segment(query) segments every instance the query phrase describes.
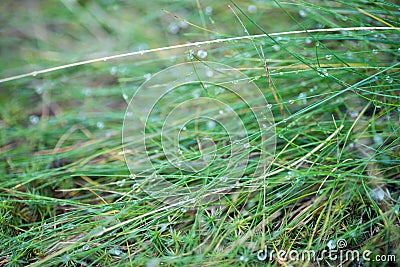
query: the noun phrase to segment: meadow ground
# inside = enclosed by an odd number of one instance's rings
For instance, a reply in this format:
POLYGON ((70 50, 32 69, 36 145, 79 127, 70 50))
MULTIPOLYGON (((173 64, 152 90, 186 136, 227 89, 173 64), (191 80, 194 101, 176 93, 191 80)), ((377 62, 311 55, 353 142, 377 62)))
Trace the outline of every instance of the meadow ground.
POLYGON ((195 1, 171 1, 63 0, 59 1, 3 1, 1 10, 0 51, 0 266, 323 266, 395 266, 400 260, 399 202, 400 198, 399 111, 400 6, 394 1, 195 1), (320 257, 299 259, 307 251, 314 251, 320 257), (174 84, 173 90, 163 95, 160 88, 174 84))

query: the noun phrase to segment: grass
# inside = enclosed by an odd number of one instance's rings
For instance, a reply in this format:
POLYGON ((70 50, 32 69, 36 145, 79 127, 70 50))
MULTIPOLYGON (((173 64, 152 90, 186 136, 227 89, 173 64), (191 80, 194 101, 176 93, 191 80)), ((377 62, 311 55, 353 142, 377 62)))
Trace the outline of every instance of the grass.
MULTIPOLYGON (((5 2, 2 10, 0 97, 0 266, 15 266, 243 266, 340 265, 339 260, 325 258, 315 263, 277 260, 260 262, 256 254, 267 245, 269 251, 312 250, 320 252, 340 240, 346 240, 346 250, 371 251, 371 260, 377 255, 395 255, 397 261, 367 262, 363 259, 344 262, 344 266, 392 266, 399 263, 399 202, 400 196, 399 97, 399 6, 393 1, 236 1, 161 1, 132 3, 120 1, 5 2), (206 168, 194 171, 172 168, 163 151, 161 127, 166 115, 198 88, 198 95, 225 99, 239 116, 248 134, 248 150, 237 154, 237 162, 248 156, 249 160, 245 166, 229 166, 231 141, 225 128, 206 120, 189 122, 180 137, 179 144, 186 161, 201 158, 200 138, 206 136, 212 138, 217 150, 216 158, 206 168), (202 79, 195 86, 179 83, 180 91, 173 91, 157 104, 146 128, 147 147, 132 154, 126 149, 140 147, 141 133, 128 127, 122 128, 126 112, 136 112, 132 122, 144 115, 127 103, 146 79, 155 80, 156 73, 176 64, 204 60, 221 63, 243 72, 242 80, 228 77, 216 84, 215 78, 202 79), (217 97, 217 88, 223 85, 229 88, 238 83, 241 94, 253 94, 248 88, 249 80, 257 85, 270 106, 261 109, 275 118, 270 128, 276 131, 276 145, 260 138, 265 132, 241 101, 225 91, 217 97), (151 156, 153 167, 163 179, 185 188, 202 184, 209 194, 220 197, 209 202, 196 198, 196 192, 178 195, 169 188, 160 188, 148 180, 153 169, 146 164, 147 153, 151 156), (225 179, 240 184, 230 191, 213 192, 225 179), (165 203, 149 194, 149 190, 165 197, 177 196, 173 203, 165 203), (265 176, 253 174, 259 162, 270 168, 265 176), (259 153, 273 151, 275 156, 264 161, 259 153), (264 71, 263 56, 267 62, 268 74, 264 71), (124 129, 129 135, 121 141, 124 129), (64 64, 83 62, 70 67, 64 64), (124 156, 135 176, 131 175, 124 156)), ((173 118, 164 133, 175 132, 181 122, 192 117, 188 111, 183 117, 173 118)), ((218 116, 219 106, 199 103, 198 113, 218 116)), ((221 120, 232 126, 236 121, 224 113, 221 120)), ((258 107, 260 98, 252 97, 249 106, 258 107)), ((163 77, 155 85, 169 84, 163 77)), ((172 150, 173 141, 165 140, 172 150)))

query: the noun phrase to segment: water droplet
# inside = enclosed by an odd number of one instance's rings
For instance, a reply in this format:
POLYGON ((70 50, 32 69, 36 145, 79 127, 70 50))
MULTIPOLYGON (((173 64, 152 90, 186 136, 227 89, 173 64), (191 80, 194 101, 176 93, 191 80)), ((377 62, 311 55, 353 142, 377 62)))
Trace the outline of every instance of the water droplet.
POLYGON ((109 254, 117 256, 120 256, 122 253, 122 251, 118 249, 114 248, 110 250, 109 249, 109 254))
POLYGON ((302 100, 303 104, 306 104, 307 103, 307 99, 306 98, 307 94, 305 92, 301 92, 298 97, 299 100, 302 100))
POLYGON ((33 77, 36 77, 37 76, 37 72, 35 70, 32 74, 33 77))
POLYGON ((294 104, 295 101, 291 99, 290 101, 289 99, 289 104, 294 104))
POLYGON ((195 51, 191 49, 190 51, 189 49, 189 53, 187 57, 188 60, 192 60, 193 58, 194 52, 195 51))
POLYGON ((253 14, 257 12, 257 6, 253 5, 249 5, 248 8, 249 13, 253 13, 253 14))
POLYGON ((123 95, 124 100, 127 100, 128 98, 128 97, 124 92, 123 95))
POLYGON ((216 122, 212 120, 208 120, 210 121, 207 121, 207 127, 210 129, 214 129, 216 126, 216 122))
POLYGON ((208 54, 207 52, 203 50, 199 50, 197 53, 197 56, 202 59, 206 58, 208 54))
POLYGON ((37 124, 39 121, 39 117, 35 115, 31 115, 29 118, 29 121, 33 124, 37 124))
POLYGON ((224 114, 224 111, 223 110, 219 110, 219 114, 222 114, 220 115, 224 114))
POLYGON ((379 134, 377 134, 373 136, 374 143, 377 145, 382 145, 383 143, 383 139, 381 135, 379 134))
POLYGON ((267 108, 270 109, 272 108, 272 104, 267 104, 267 108))
POLYGON ((372 53, 376 55, 377 53, 378 55, 378 50, 377 49, 373 49, 372 52, 372 53))
POLYGON ((213 77, 213 71, 209 70, 206 71, 206 76, 209 77, 213 77))
POLYGON ((370 191, 370 194, 371 198, 375 200, 376 201, 382 201, 385 197, 385 193, 382 188, 378 187, 370 191))
POLYGON ((392 83, 393 82, 393 78, 391 76, 387 75, 386 77, 385 75, 385 79, 388 83, 392 83))
POLYGON ((90 249, 90 246, 89 245, 85 245, 81 248, 85 251, 86 251, 90 249))
POLYGON ((250 144, 248 143, 246 143, 242 146, 247 149, 248 148, 250 147, 250 144))
POLYGON ((117 73, 118 69, 116 66, 112 66, 114 67, 111 67, 110 72, 111 75, 115 75, 117 73))
POLYGON ((188 212, 187 211, 187 209, 185 208, 181 208, 181 212, 184 213, 188 212))
POLYGON ((211 6, 207 6, 205 9, 205 14, 209 16, 212 14, 213 8, 211 6))
POLYGON ((39 86, 35 88, 36 93, 40 95, 41 94, 43 93, 43 88, 40 86, 39 86))
POLYGON ((126 180, 127 179, 123 179, 118 181, 117 180, 116 185, 119 185, 117 186, 121 187, 125 184, 126 180))
POLYGON ((242 255, 241 255, 239 259, 241 260, 239 261, 247 262, 248 260, 248 258, 242 255))
POLYGON ((187 127, 185 125, 183 128, 182 126, 182 131, 186 131, 187 129, 187 127))
POLYGON ((307 16, 307 13, 303 10, 299 10, 299 12, 298 12, 301 18, 302 16, 303 18, 307 16))
POLYGON ((174 35, 178 33, 180 29, 178 25, 174 22, 173 22, 168 25, 167 30, 170 34, 174 34, 174 35))
POLYGON ((317 41, 315 45, 317 47, 321 46, 319 45, 321 44, 317 41))
POLYGON ((318 75, 322 77, 328 77, 329 75, 326 69, 322 68, 317 68, 318 75))
POLYGON ((226 182, 228 179, 229 178, 225 176, 221 176, 223 177, 220 177, 220 181, 222 182, 226 182))
POLYGON ((327 247, 331 250, 335 249, 336 247, 336 242, 335 241, 331 239, 331 241, 330 239, 327 243, 327 247))
POLYGON ((351 118, 355 118, 360 114, 356 111, 351 111, 350 113, 349 111, 349 115, 351 118))
POLYGON ((267 128, 267 125, 266 124, 262 124, 262 128, 267 128))
POLYGON ((278 51, 280 50, 280 46, 276 44, 272 46, 273 50, 277 52, 278 51))
POLYGON ((180 21, 179 23, 179 27, 182 29, 184 29, 188 28, 189 25, 187 25, 189 24, 184 21, 180 21))
POLYGON ((311 44, 312 43, 312 39, 308 37, 305 39, 305 43, 307 44, 311 44))
POLYGON ((103 129, 104 127, 104 123, 100 121, 96 123, 96 125, 99 129, 103 129))
POLYGON ((83 94, 86 96, 90 96, 91 94, 90 88, 89 90, 88 88, 83 90, 83 94))
POLYGON ((333 56, 331 54, 327 54, 326 56, 325 54, 325 58, 328 60, 331 60, 333 56))
POLYGON ((103 61, 106 62, 107 60, 107 58, 103 58, 103 61))
POLYGON ((135 179, 136 177, 136 175, 134 174, 130 174, 129 177, 131 179, 135 179))
POLYGON ((152 75, 149 73, 148 73, 143 76, 146 80, 147 81, 151 79, 152 75))
POLYGON ((133 112, 129 111, 126 113, 126 116, 130 117, 133 116, 133 112))

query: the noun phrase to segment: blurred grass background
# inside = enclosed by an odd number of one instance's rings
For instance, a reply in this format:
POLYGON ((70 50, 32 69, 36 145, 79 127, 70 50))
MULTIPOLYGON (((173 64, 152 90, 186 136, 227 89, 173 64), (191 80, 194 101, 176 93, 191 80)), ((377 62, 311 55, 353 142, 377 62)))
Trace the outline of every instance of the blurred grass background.
MULTIPOLYGON (((94 63, 0 83, 0 236, 0 265, 11 266, 41 265, 46 266, 173 265, 216 266, 261 264, 255 255, 265 245, 286 249, 322 249, 342 238, 347 240, 349 249, 370 250, 375 254, 394 254, 399 259, 399 96, 399 29, 399 7, 395 1, 234 1, 254 22, 250 21, 229 1, 63 1, 3 1, 0 19, 1 79, 65 64, 116 54, 187 43, 256 34, 286 32, 294 30, 363 27, 387 27, 393 29, 360 31, 348 30, 275 36, 174 49, 94 63), (121 148, 121 126, 129 98, 146 77, 174 64, 190 61, 190 54, 199 55, 199 50, 208 52, 204 59, 223 63, 242 70, 261 88, 274 113, 278 131, 277 156, 272 171, 281 168, 286 170, 268 178, 268 197, 264 208, 262 190, 251 192, 245 189, 212 207, 181 207, 165 210, 140 190, 129 176, 121 148), (282 112, 268 85, 260 56, 256 49, 261 43, 269 66, 271 78, 288 121, 283 122, 282 112), (344 128, 333 141, 295 168, 289 164, 306 155, 342 124, 344 128), (345 89, 363 79, 367 80, 351 90, 345 89)), ((353 261, 348 266, 369 263, 353 261)), ((339 263, 325 260, 322 265, 339 263)), ((270 265, 285 265, 277 260, 270 265)))

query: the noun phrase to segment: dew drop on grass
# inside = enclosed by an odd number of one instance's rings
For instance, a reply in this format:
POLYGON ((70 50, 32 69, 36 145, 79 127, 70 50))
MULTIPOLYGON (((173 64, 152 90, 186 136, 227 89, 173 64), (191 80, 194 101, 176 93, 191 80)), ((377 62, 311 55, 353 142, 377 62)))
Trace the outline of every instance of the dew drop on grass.
POLYGON ((118 249, 114 248, 110 250, 109 249, 109 254, 117 256, 120 256, 122 253, 122 251, 118 249))
POLYGON ((267 104, 267 108, 270 109, 272 108, 272 104, 267 104))
POLYGON ((187 211, 187 209, 185 208, 181 208, 181 212, 184 213, 188 212, 187 211))
POLYGON ((257 6, 253 5, 249 5, 248 8, 249 13, 253 13, 253 14, 257 12, 257 6))
POLYGON ((306 104, 307 103, 307 99, 306 98, 307 94, 305 92, 301 92, 298 97, 299 100, 302 100, 303 104, 306 104))
POLYGON ((207 6, 205 9, 205 14, 209 16, 212 14, 213 8, 211 6, 207 6))
POLYGON ((301 18, 302 16, 303 18, 307 16, 307 13, 303 10, 299 10, 299 12, 298 12, 301 18))
POLYGON ((336 244, 334 240, 332 240, 332 239, 328 241, 327 246, 330 250, 332 250, 336 248, 336 244))
POLYGON ((85 245, 81 248, 85 251, 86 251, 90 249, 90 246, 89 245, 85 245))
POLYGON ((195 50, 189 50, 189 53, 187 57, 188 60, 192 60, 193 59, 194 51, 195 50))
POLYGON ((85 89, 84 88, 83 93, 85 96, 90 96, 91 94, 91 93, 90 89, 85 89))
POLYGON ((317 68, 318 75, 322 77, 328 77, 329 75, 327 70, 323 68, 317 68))
POLYGON ((372 53, 376 55, 377 53, 378 55, 378 50, 377 49, 373 49, 372 52, 372 53))
POLYGON ((277 52, 280 50, 280 46, 276 44, 272 46, 273 50, 277 52))
POLYGON ((239 261, 248 262, 248 258, 242 255, 241 255, 239 259, 241 260, 239 261))
POLYGON ((124 92, 123 97, 125 101, 126 99, 127 101, 128 97, 124 92))
POLYGON ((39 117, 35 115, 31 115, 29 118, 29 120, 31 123, 32 124, 37 124, 39 121, 39 117))
POLYGON ((150 73, 146 73, 143 77, 144 77, 146 81, 150 80, 152 76, 150 73))
POLYGON ((221 176, 223 177, 220 177, 220 181, 223 182, 225 182, 229 179, 225 176, 221 176))
POLYGON ((307 37, 305 40, 306 45, 307 44, 311 44, 312 42, 311 38, 307 37))
POLYGON ((224 114, 224 111, 223 110, 219 110, 219 114, 222 114, 220 115, 224 114))
POLYGON ((212 120, 208 120, 210 121, 207 121, 207 127, 210 129, 214 129, 216 126, 216 122, 212 120))
POLYGON ((379 134, 377 134, 373 136, 374 143, 379 146, 383 144, 383 139, 381 135, 379 134))
POLYGON ((104 128, 104 123, 100 121, 96 123, 97 128, 102 129, 104 128))
POLYGON ((40 86, 39 86, 35 88, 36 93, 40 95, 43 93, 43 88, 40 86))
POLYGON ((189 25, 187 25, 189 24, 184 21, 179 21, 179 27, 182 29, 187 29, 189 25))
POLYGON ((325 58, 328 60, 331 60, 332 59, 332 55, 331 54, 327 54, 326 56, 325 54, 325 58))
POLYGON ((375 200, 376 201, 382 201, 385 197, 385 193, 382 188, 378 187, 370 191, 370 194, 371 198, 375 200))
POLYGON ((385 78, 385 79, 388 83, 392 83, 393 82, 393 78, 391 76, 387 75, 385 78))
POLYGON ((206 76, 209 77, 213 77, 213 73, 214 75, 213 71, 209 70, 206 71, 206 76))
POLYGON ((110 73, 111 75, 115 75, 117 73, 118 69, 116 66, 114 66, 110 68, 110 73))
POLYGON ((123 179, 121 180, 116 182, 116 184, 120 187, 121 187, 125 184, 126 180, 127 179, 123 179))
POLYGON ((130 174, 129 177, 131 179, 135 179, 136 177, 136 175, 134 174, 130 174))
POLYGON ((355 118, 360 114, 356 111, 352 111, 350 112, 349 113, 349 114, 351 118, 355 118))
POLYGON ((290 101, 289 99, 289 104, 294 104, 295 101, 291 99, 290 101))
POLYGON ((197 56, 202 59, 206 58, 208 54, 207 52, 203 50, 199 50, 197 53, 197 56))
POLYGON ((169 33, 174 35, 178 33, 179 31, 179 26, 174 22, 173 22, 168 25, 167 30, 169 33))
POLYGON ((249 148, 250 146, 250 144, 248 143, 246 143, 242 146, 245 148, 249 148))

